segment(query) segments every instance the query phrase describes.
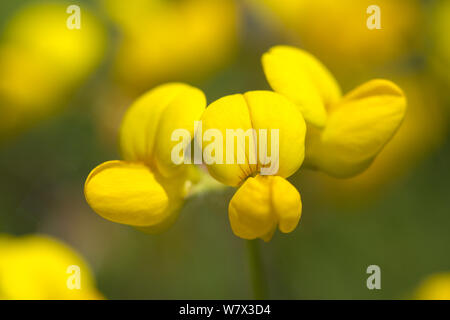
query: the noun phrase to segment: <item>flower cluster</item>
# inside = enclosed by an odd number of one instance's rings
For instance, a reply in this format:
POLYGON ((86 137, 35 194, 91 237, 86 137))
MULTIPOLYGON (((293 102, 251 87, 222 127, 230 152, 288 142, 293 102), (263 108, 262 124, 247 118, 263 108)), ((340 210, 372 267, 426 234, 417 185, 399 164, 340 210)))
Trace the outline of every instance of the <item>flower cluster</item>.
MULTIPOLYGON (((124 161, 108 161, 95 168, 86 179, 85 194, 88 203, 101 216, 115 222, 131 225, 146 231, 160 231, 173 223, 186 195, 186 186, 192 185, 192 165, 184 163, 176 164, 170 159, 174 145, 172 131, 182 128, 194 135, 193 122, 201 120, 203 130, 213 129, 224 135, 230 130, 266 130, 265 142, 260 135, 250 134, 233 147, 231 155, 223 153, 213 155, 224 160, 216 162, 205 161, 209 174, 223 184, 239 188, 230 201, 228 211, 232 231, 239 237, 246 239, 260 238, 268 242, 277 228, 287 234, 295 229, 300 219, 302 208, 300 193, 287 179, 303 165, 339 177, 350 177, 364 171, 393 136, 403 120, 406 110, 406 100, 401 89, 388 80, 373 79, 343 96, 337 82, 326 68, 314 57, 301 49, 285 46, 276 46, 262 56, 262 63, 266 77, 273 91, 254 91, 222 97, 206 108, 206 99, 200 90, 181 83, 170 83, 158 87, 145 94, 132 105, 125 116, 120 133, 120 143, 124 161), (264 151, 272 150, 271 143, 277 143, 277 155, 258 152, 253 146, 265 146, 264 151), (277 171, 270 175, 262 175, 262 169, 272 164, 276 162, 277 171), (272 129, 277 129, 277 140, 271 139, 272 129)), ((193 144, 203 146, 205 139, 197 131, 193 144)), ((226 145, 225 140, 209 142, 226 145)), ((192 144, 185 144, 186 149, 192 149, 192 144)), ((226 146, 220 150, 231 151, 226 146)))

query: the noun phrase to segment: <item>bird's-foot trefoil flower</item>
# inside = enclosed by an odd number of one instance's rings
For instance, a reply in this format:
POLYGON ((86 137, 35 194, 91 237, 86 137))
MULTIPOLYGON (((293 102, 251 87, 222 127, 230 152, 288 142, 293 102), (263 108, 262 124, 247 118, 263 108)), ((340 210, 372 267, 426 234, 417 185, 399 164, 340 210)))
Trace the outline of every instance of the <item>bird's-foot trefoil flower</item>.
POLYGON ((215 162, 204 159, 209 172, 215 179, 224 184, 239 188, 230 201, 228 210, 231 227, 235 235, 244 239, 253 239, 260 238, 266 241, 270 240, 277 226, 281 232, 288 233, 295 229, 300 219, 302 206, 299 192, 285 179, 294 173, 302 164, 304 157, 304 142, 306 131, 306 125, 302 116, 297 107, 283 96, 271 91, 253 91, 243 94, 237 94, 226 96, 210 104, 201 117, 204 132, 213 129, 218 131, 220 136, 229 136, 231 131, 247 133, 237 139, 237 143, 232 143, 228 140, 205 142, 205 138, 200 136, 197 130, 196 139, 196 144, 206 143, 205 152, 210 144, 217 143, 223 144, 223 148, 218 148, 225 151, 219 156, 222 161, 215 162), (275 163, 277 171, 264 176, 262 168, 269 167, 275 163), (268 159, 270 150, 276 150, 279 152, 270 155, 270 161, 268 159), (272 139, 276 131, 278 139, 272 139), (268 135, 259 135, 258 132, 264 132, 268 135), (274 149, 273 144, 278 146, 274 149))
POLYGON ((302 50, 287 46, 276 46, 262 56, 262 63, 266 77, 273 90, 283 95, 295 103, 303 115, 308 126, 308 132, 306 138, 305 165, 322 171, 336 177, 349 177, 360 173, 366 169, 393 136, 401 124, 406 112, 406 99, 401 89, 391 81, 381 79, 377 79, 366 82, 347 94, 342 96, 340 87, 330 72, 312 55, 302 50))
POLYGON ((158 232, 170 226, 176 219, 178 212, 182 205, 187 192, 186 187, 191 180, 192 167, 185 165, 175 165, 171 159, 171 151, 176 142, 171 140, 172 133, 175 129, 184 128, 194 134, 192 123, 200 118, 206 106, 206 98, 201 90, 182 83, 169 83, 157 87, 141 96, 128 110, 124 117, 120 131, 120 147, 124 160, 107 161, 101 164, 91 171, 85 183, 85 197, 92 209, 101 216, 111 221, 138 227, 141 231, 158 232))

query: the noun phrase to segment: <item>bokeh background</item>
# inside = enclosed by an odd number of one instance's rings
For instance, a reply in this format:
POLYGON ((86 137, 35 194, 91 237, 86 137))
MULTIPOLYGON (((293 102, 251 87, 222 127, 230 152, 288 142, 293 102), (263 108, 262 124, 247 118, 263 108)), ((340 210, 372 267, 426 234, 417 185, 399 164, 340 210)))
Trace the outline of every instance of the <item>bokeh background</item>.
POLYGON ((291 234, 276 233, 271 243, 260 243, 269 289, 269 299, 388 299, 417 297, 418 286, 430 275, 450 271, 450 143, 448 131, 450 104, 450 1, 425 0, 342 0, 197 0, 9 1, 1 0, 0 9, 0 233, 9 235, 46 234, 58 239, 80 254, 91 268, 98 290, 108 299, 242 299, 252 298, 245 242, 233 235, 227 217, 227 205, 234 191, 226 188, 196 195, 188 200, 178 220, 170 230, 160 235, 146 235, 132 228, 107 221, 94 213, 85 202, 83 191, 84 182, 91 169, 105 160, 118 159, 117 129, 124 111, 136 97, 158 84, 169 81, 185 81, 204 90, 209 103, 227 94, 258 89, 270 89, 265 80, 260 61, 261 54, 275 44, 290 44, 309 50, 328 66, 346 92, 362 82, 374 78, 388 78, 404 89, 408 100, 408 114, 398 133, 366 172, 352 179, 337 180, 316 172, 301 170, 290 178, 302 194, 303 214, 298 228, 291 234), (64 11, 71 3, 81 7, 81 30, 68 30, 65 25, 68 14, 64 11), (366 268, 373 264, 381 266, 382 290, 368 290, 366 268), (381 8, 381 30, 368 30, 366 7, 374 4, 381 8))

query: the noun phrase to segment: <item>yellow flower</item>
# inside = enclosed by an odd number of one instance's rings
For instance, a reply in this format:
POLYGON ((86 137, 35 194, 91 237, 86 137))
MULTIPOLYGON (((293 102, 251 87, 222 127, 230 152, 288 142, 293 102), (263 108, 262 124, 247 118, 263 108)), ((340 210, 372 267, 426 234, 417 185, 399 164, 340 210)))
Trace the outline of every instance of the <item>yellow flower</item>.
POLYGON ((85 197, 92 209, 101 216, 111 221, 138 227, 143 231, 154 232, 163 230, 173 223, 186 195, 185 184, 190 178, 191 171, 188 166, 176 165, 171 161, 171 151, 177 142, 171 140, 172 131, 182 128, 188 130, 193 137, 193 122, 199 119, 206 105, 205 95, 198 89, 182 83, 169 83, 157 87, 142 95, 128 110, 123 120, 120 132, 120 145, 124 161, 108 161, 101 164, 90 172, 85 184, 85 197))
POLYGON ((287 233, 295 229, 301 216, 301 201, 299 192, 285 179, 294 173, 302 164, 304 157, 304 143, 306 126, 302 116, 295 105, 279 94, 268 91, 254 91, 246 93, 226 96, 212 103, 205 111, 201 119, 204 137, 198 130, 196 134, 197 144, 202 145, 208 130, 214 130, 227 139, 217 140, 203 144, 203 154, 209 173, 217 180, 227 185, 239 187, 229 204, 229 218, 232 229, 236 236, 246 239, 261 238, 269 242, 278 224, 280 231, 287 233), (213 154, 221 162, 208 162, 207 149, 214 144, 224 151, 221 155, 213 154), (278 169, 270 175, 261 175, 262 171, 274 165, 278 169), (239 131, 243 131, 242 140, 235 142, 235 137, 229 133, 239 131), (261 149, 270 150, 270 162, 267 153, 261 153, 261 149), (259 135, 265 130, 267 137, 259 135), (273 139, 278 131, 278 139, 273 139))
POLYGON ((81 29, 68 29, 66 23, 69 16, 66 12, 68 4, 46 3, 40 3, 27 6, 17 12, 7 24, 0 45, 0 100, 2 107, 2 116, 0 122, 0 133, 15 131, 52 112, 60 102, 90 74, 98 66, 104 53, 106 33, 99 21, 87 10, 83 7, 81 11, 81 29))
POLYGON ((347 177, 355 175, 365 170, 392 137, 399 127, 405 115, 406 109, 406 100, 402 90, 393 83, 387 80, 377 79, 366 82, 342 97, 340 88, 331 74, 315 57, 304 51, 293 47, 283 46, 276 46, 263 55, 262 62, 267 79, 273 90, 287 97, 298 106, 308 125, 308 133, 306 139, 306 153, 305 164, 310 167, 318 169, 336 177, 347 177))
POLYGON ((440 273, 434 274, 427 278, 420 286, 416 292, 415 298, 421 300, 450 300, 450 273, 440 273))
POLYGON ((380 192, 386 191, 386 187, 406 174, 442 145, 448 131, 448 122, 446 114, 445 105, 439 97, 439 91, 429 77, 420 73, 415 75, 410 74, 406 77, 396 77, 395 81, 401 86, 408 97, 408 111, 401 126, 392 139, 381 152, 371 166, 363 173, 349 179, 337 179, 324 175, 318 176, 319 183, 323 184, 320 189, 326 191, 326 195, 340 202, 347 202, 353 205, 358 201, 366 201, 377 197, 380 192))
POLYGON ((56 299, 60 300, 71 299, 103 299, 102 295, 97 291, 90 269, 80 256, 69 247, 62 243, 48 236, 36 235, 31 235, 17 238, 5 235, 0 235, 0 299, 56 299), (76 285, 79 279, 79 289, 76 285), (78 279, 70 278, 79 276, 78 279))
POLYGON ((174 79, 190 79, 194 76, 200 76, 208 73, 224 64, 236 46, 238 29, 238 9, 233 1, 225 0, 182 0, 176 1, 146 0, 135 0, 131 3, 120 0, 105 0, 104 5, 107 13, 116 25, 121 36, 118 50, 115 60, 115 70, 117 78, 131 88, 145 88, 161 81, 170 81, 174 79))

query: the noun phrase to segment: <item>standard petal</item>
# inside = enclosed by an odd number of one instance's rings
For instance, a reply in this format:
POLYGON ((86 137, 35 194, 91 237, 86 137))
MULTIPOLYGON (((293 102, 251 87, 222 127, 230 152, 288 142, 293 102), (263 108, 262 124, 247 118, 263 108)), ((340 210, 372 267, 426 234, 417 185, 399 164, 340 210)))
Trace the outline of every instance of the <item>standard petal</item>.
POLYGON ((109 161, 100 165, 92 170, 85 183, 85 196, 88 203, 94 211, 104 218, 114 222, 136 226, 146 226, 158 224, 169 218, 169 214, 167 210, 169 198, 167 193, 160 183, 156 180, 154 175, 147 166, 137 163, 133 163, 122 161, 109 161))
MULTIPOLYGON (((203 137, 207 136, 208 131, 215 130, 221 135, 221 141, 215 145, 223 151, 219 159, 223 163, 209 163, 206 158, 207 167, 211 175, 224 184, 236 186, 242 183, 247 177, 256 174, 288 176, 294 173, 302 164, 304 157, 304 143, 306 131, 305 121, 296 106, 286 98, 279 94, 269 91, 252 91, 244 94, 237 94, 224 97, 214 102, 207 108, 202 117, 202 125, 203 137), (236 133, 240 130, 242 135, 240 139, 229 135, 230 130, 236 133), (227 157, 231 159, 233 163, 227 163, 227 157), (239 163, 239 156, 244 160, 239 163)), ((203 142, 204 154, 209 145, 217 141, 217 136, 213 142, 203 142)), ((197 135, 197 143, 201 143, 200 138, 200 131, 197 135)))
POLYGON ((390 81, 377 79, 367 82, 346 95, 340 103, 335 106, 329 116, 326 128, 322 131, 316 130, 308 131, 306 150, 306 162, 318 168, 331 175, 339 177, 347 177, 355 175, 365 170, 396 132, 405 116, 406 108, 406 99, 401 89, 390 81))
POLYGON ((162 175, 167 176, 171 175, 177 166, 171 160, 171 154, 172 148, 179 142, 170 140, 173 130, 178 129, 185 129, 190 133, 192 139, 194 130, 194 121, 199 119, 206 105, 206 100, 202 91, 191 86, 181 83, 169 83, 157 87, 151 90, 139 98, 128 110, 123 120, 120 132, 120 144, 123 156, 125 160, 142 162, 159 171, 162 175))
POLYGON ((293 47, 285 46, 275 46, 263 55, 262 62, 265 74, 268 81, 273 90, 285 96, 295 103, 300 109, 306 121, 311 124, 318 127, 324 127, 327 119, 327 106, 340 100, 341 94, 340 88, 332 75, 320 61, 310 54, 302 50, 293 47))
POLYGON ((276 176, 258 176, 248 178, 242 186, 237 191, 231 200, 229 206, 229 217, 231 226, 235 235, 244 239, 251 239, 260 238, 266 241, 270 240, 278 223, 279 229, 285 233, 293 231, 297 225, 301 215, 301 202, 299 192, 288 181, 283 178, 276 176))
POLYGON ((304 144, 306 132, 306 124, 301 114, 294 104, 281 95, 270 91, 252 91, 244 94, 250 112, 252 127, 256 130, 258 153, 258 164, 257 173, 260 173, 262 166, 267 169, 267 175, 278 175, 285 178, 293 174, 300 167, 303 162, 305 149, 304 144), (267 139, 261 139, 259 134, 261 130, 267 131, 267 139), (272 144, 272 135, 276 133, 278 129, 278 139, 273 139, 278 146, 272 144), (261 157, 260 149, 264 146, 267 151, 261 157), (268 163, 263 166, 262 163, 268 163))
MULTIPOLYGON (((242 181, 256 169, 256 165, 248 165, 250 144, 254 144, 254 136, 248 130, 252 128, 248 107, 245 99, 242 94, 235 94, 223 97, 210 104, 201 117, 202 123, 202 127, 196 133, 197 145, 202 146, 204 154, 209 154, 207 148, 215 146, 214 156, 219 160, 213 162, 211 157, 204 157, 209 173, 217 180, 227 185, 235 186, 239 185, 242 181), (240 130, 244 133, 248 133, 247 137, 239 143, 237 138, 233 138, 234 144, 234 148, 227 148, 227 130, 231 138, 230 132, 236 133, 240 130), (216 137, 211 137, 210 141, 205 141, 209 131, 211 133, 217 132, 216 137), (238 163, 239 157, 244 157, 243 163, 238 163), (219 156, 218 154, 219 150, 223 153, 219 156), (227 154, 230 160, 227 164, 227 154)), ((229 142, 232 141, 230 137, 229 142)))
POLYGON ((178 95, 176 95, 166 107, 161 115, 155 142, 154 151, 155 164, 157 169, 160 174, 166 177, 172 176, 185 166, 176 165, 172 159, 172 149, 181 141, 172 141, 172 135, 175 130, 183 130, 189 133, 189 138, 191 141, 194 137, 194 122, 199 120, 206 107, 206 98, 202 91, 196 88, 186 86, 178 95))

